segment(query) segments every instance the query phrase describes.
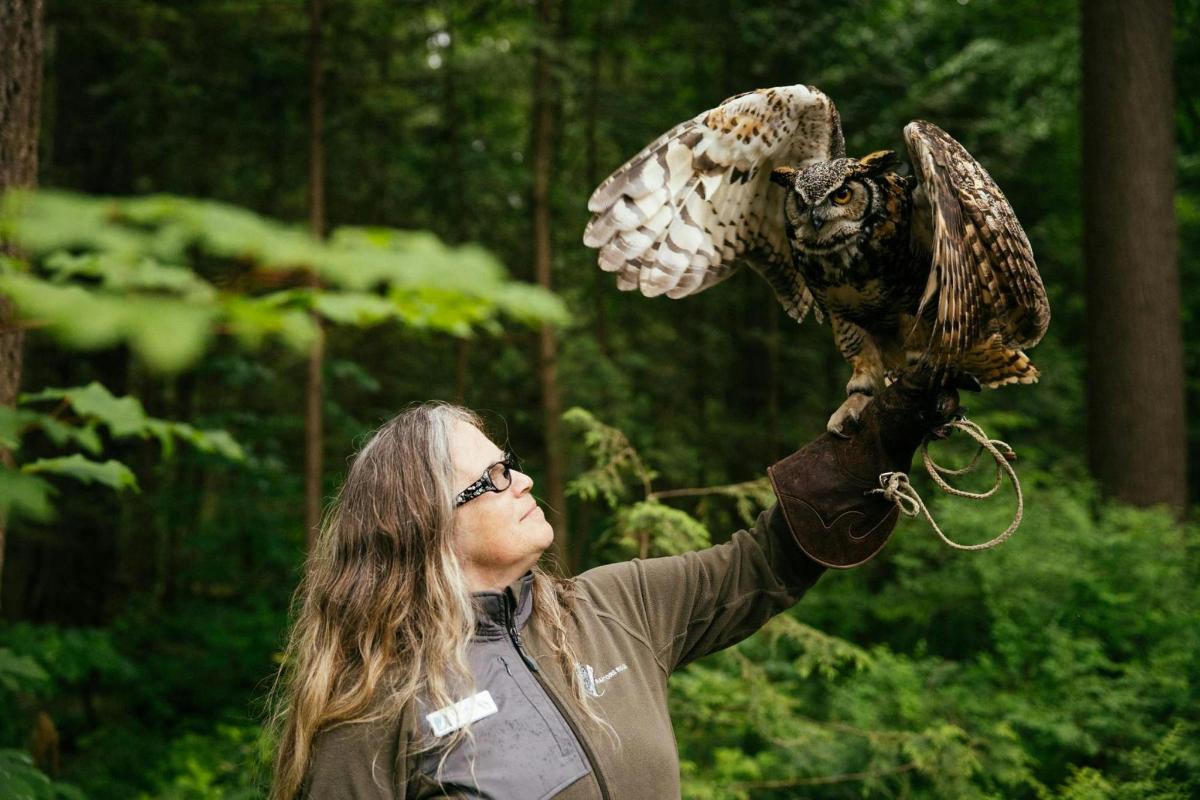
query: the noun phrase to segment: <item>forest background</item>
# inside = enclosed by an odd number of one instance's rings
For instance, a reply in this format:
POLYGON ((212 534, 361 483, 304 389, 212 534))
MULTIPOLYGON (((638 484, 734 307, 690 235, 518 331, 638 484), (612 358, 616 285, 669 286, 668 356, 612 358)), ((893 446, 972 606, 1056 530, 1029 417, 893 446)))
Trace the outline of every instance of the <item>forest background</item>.
MULTIPOLYGON (((819 86, 839 105, 851 155, 901 145, 900 130, 913 117, 933 120, 965 144, 1001 184, 1030 236, 1055 312, 1048 337, 1033 353, 1042 382, 967 398, 971 418, 1016 447, 1027 512, 1019 533, 995 551, 953 553, 920 522, 905 522, 880 558, 853 572, 828 575, 798 607, 743 644, 690 666, 671 683, 686 798, 881 797, 1189 798, 1200 794, 1200 598, 1196 524, 1200 330, 1200 3, 935 0, 864 2, 407 2, 359 0, 2 0, 1 188, 38 185, 49 191, 6 205, 0 430, 4 454, 0 649, 0 797, 233 798, 262 796, 262 712, 313 522, 366 433, 408 402, 444 397, 482 410, 523 459, 557 514, 557 560, 567 570, 721 542, 765 502, 764 467, 821 432, 849 374, 823 325, 790 323, 761 279, 746 271, 703 295, 677 302, 619 293, 580 241, 590 189, 658 133, 741 90, 801 82, 819 86)), ((936 500, 933 512, 960 541, 982 541, 1005 527, 1013 510, 1003 495, 986 504, 936 500)), ((939 453, 970 454, 952 440, 939 453)))

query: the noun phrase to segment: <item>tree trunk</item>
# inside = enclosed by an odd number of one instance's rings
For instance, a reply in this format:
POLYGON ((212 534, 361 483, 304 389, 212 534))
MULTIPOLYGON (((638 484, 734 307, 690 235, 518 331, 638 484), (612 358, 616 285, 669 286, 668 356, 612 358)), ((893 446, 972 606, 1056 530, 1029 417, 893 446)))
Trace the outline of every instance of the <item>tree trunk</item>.
POLYGON ((1136 5, 1114 0, 1086 0, 1082 9, 1084 254, 1086 264, 1088 419, 1089 460, 1093 473, 1108 494, 1136 505, 1167 504, 1181 514, 1186 504, 1186 430, 1179 277, 1174 200, 1175 177, 1174 100, 1172 77, 1172 5, 1170 0, 1150 0, 1136 5))
POLYGON ((467 179, 463 167, 461 130, 463 121, 459 112, 456 52, 460 30, 452 23, 453 15, 450 9, 444 8, 447 23, 443 32, 449 37, 440 52, 442 60, 441 64, 445 160, 440 171, 443 179, 443 195, 449 223, 441 231, 443 240, 452 243, 475 240, 473 216, 466 213, 467 179))
MULTIPOLYGON (((305 438, 305 526, 308 551, 312 548, 319 530, 322 510, 323 422, 322 414, 323 368, 325 349, 325 332, 321 320, 314 312, 317 336, 309 352, 306 391, 305 438)), ((323 0, 310 0, 309 11, 310 150, 309 195, 310 227, 314 236, 321 238, 325 235, 326 221, 324 185, 325 177, 323 130, 323 59, 322 22, 323 0)), ((314 289, 319 288, 319 280, 314 272, 312 283, 314 289)))
MULTIPOLYGON (((536 7, 536 39, 533 84, 533 195, 532 199, 535 273, 538 284, 548 290, 552 288, 551 269, 550 188, 555 131, 554 102, 555 87, 552 75, 549 50, 554 28, 551 0, 538 0, 536 7)), ((572 551, 566 511, 565 484, 561 426, 562 405, 557 374, 557 335, 551 326, 543 326, 539 333, 538 367, 544 417, 546 498, 549 506, 549 520, 555 532, 554 550, 564 568, 571 571, 570 555, 572 551)))
MULTIPOLYGON (((43 52, 43 0, 3 0, 0 4, 0 197, 10 188, 35 186, 37 182, 37 156, 43 52)), ((18 324, 14 309, 7 298, 0 296, 0 405, 13 406, 19 391, 22 367, 23 331, 18 324)), ((7 528, 5 519, 0 514, 0 577, 2 577, 7 528)), ((0 458, 8 469, 15 465, 8 450, 0 450, 0 458)), ((6 243, 0 241, 0 251, 11 252, 6 243)))
MULTIPOLYGON (((601 179, 598 160, 599 134, 599 105, 601 74, 602 43, 608 44, 601 26, 597 21, 592 32, 593 44, 589 51, 588 68, 588 91, 586 103, 585 134, 586 161, 585 168, 587 185, 590 191, 596 187, 601 179)), ((610 356, 606 301, 611 288, 611 277, 593 263, 593 309, 594 319, 593 330, 599 351, 606 358, 610 356)))
MULTIPOLYGON (((466 19, 460 26, 448 4, 443 4, 442 9, 446 22, 444 32, 449 36, 441 50, 442 99, 443 103, 443 141, 446 149, 443 168, 440 172, 442 180, 441 195, 446 204, 448 223, 439 232, 444 241, 453 244, 476 239, 473 216, 466 213, 469 175, 464 171, 461 130, 464 122, 459 111, 456 49, 461 31, 466 29, 466 19)), ((464 337, 454 340, 454 403, 466 404, 470 373, 470 359, 473 343, 471 338, 464 337)))

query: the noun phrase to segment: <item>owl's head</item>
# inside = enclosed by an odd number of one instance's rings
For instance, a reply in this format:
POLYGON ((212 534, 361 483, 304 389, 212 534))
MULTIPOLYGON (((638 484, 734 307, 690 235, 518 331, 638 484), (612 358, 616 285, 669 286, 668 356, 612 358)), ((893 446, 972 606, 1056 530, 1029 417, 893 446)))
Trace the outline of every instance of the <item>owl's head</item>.
POLYGON ((803 250, 814 253, 831 252, 857 241, 886 217, 888 188, 883 179, 884 174, 899 161, 894 151, 878 151, 860 159, 844 158, 812 164, 802 169, 779 167, 772 172, 771 180, 788 190, 784 206, 789 238, 803 250))

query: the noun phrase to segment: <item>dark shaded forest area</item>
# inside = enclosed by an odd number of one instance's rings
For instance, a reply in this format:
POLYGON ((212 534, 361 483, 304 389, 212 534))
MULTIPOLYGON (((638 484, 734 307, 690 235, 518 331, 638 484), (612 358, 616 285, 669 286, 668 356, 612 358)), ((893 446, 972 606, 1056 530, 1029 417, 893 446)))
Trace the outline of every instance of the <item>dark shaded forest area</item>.
MULTIPOLYGON (((815 84, 837 103, 851 156, 902 146, 903 125, 928 118, 960 140, 1001 185, 1029 236, 1054 314, 1048 335, 1032 352, 1041 382, 967 396, 968 416, 1016 449, 1026 517, 1014 538, 992 551, 950 551, 921 520, 904 521, 883 555, 858 570, 826 575, 807 599, 742 644, 688 666, 671 682, 685 798, 1188 798, 1200 796, 1200 529, 1194 523, 1200 438, 1200 2, 933 0, 735 2, 403 2, 372 0, 0 0, 0 189, 42 187, 4 206, 0 278, 0 798, 260 798, 272 745, 261 736, 264 711, 309 538, 364 435, 409 403, 440 397, 478 409, 534 476, 556 526, 555 563, 570 573, 622 558, 680 552, 727 539, 772 498, 764 469, 821 432, 850 375, 824 324, 791 322, 763 280, 747 269, 710 291, 678 301, 619 292, 581 241, 591 189, 661 132, 740 91, 796 83, 815 84)), ((1012 519, 1011 494, 976 503, 943 497, 924 476, 914 481, 951 537, 982 543, 1012 519)), ((962 438, 935 445, 951 463, 971 455, 962 438)))

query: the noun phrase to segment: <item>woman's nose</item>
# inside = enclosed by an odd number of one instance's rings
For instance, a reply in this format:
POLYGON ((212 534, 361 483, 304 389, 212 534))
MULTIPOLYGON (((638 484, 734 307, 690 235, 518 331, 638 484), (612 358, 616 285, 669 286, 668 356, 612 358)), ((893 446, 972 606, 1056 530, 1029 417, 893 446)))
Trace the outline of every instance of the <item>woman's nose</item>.
POLYGON ((533 479, 528 475, 518 470, 512 470, 513 478, 512 484, 514 489, 518 495, 523 494, 531 490, 533 483, 533 479))

